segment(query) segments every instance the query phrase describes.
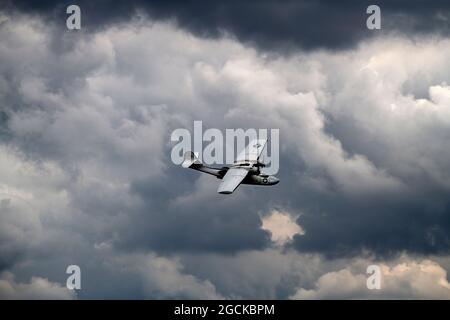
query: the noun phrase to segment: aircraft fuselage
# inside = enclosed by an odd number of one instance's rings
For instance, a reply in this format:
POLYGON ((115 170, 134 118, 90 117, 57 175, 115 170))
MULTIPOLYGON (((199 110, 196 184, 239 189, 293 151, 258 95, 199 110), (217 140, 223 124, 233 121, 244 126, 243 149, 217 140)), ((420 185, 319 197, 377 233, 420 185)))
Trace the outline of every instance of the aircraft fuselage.
POLYGON ((274 185, 278 183, 279 183, 279 179, 274 176, 267 175, 249 174, 242 182, 242 184, 261 185, 274 185))

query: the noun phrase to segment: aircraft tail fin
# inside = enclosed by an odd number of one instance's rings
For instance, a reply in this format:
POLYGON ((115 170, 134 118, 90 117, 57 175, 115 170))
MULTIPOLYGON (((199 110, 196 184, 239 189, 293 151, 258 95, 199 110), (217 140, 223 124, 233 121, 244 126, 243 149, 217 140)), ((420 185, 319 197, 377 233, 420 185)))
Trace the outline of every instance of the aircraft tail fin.
POLYGON ((184 160, 181 167, 188 168, 195 164, 200 165, 202 164, 200 160, 198 158, 198 153, 190 151, 184 153, 184 160))

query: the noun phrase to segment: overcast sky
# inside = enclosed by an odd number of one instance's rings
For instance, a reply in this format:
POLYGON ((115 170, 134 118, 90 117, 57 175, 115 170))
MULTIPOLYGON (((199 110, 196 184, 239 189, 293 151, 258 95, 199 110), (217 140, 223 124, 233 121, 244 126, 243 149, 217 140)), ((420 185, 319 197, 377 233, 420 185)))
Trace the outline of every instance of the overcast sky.
POLYGON ((296 299, 333 298, 450 298, 450 285, 447 274, 450 269, 450 5, 448 1, 380 1, 383 29, 370 31, 366 27, 368 1, 288 1, 281 6, 275 1, 248 1, 243 3, 224 1, 101 1, 80 1, 82 30, 66 30, 66 1, 0 1, 0 298, 210 298, 296 299), (194 120, 202 120, 204 128, 278 128, 280 132, 280 184, 269 188, 242 186, 231 196, 216 194, 219 180, 172 164, 170 133, 177 128, 192 128, 194 120), (71 291, 66 288, 66 267, 72 264, 81 266, 82 290, 71 291), (366 289, 366 268, 373 263, 381 267, 383 277, 381 290, 366 289))

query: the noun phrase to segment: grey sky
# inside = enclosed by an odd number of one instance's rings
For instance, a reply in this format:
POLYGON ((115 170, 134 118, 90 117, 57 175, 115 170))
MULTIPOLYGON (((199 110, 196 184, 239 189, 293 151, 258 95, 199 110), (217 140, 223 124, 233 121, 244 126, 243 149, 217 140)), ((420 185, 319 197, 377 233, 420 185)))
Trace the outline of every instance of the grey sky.
MULTIPOLYGON (((346 12, 357 17, 347 27, 356 32, 329 40, 319 32, 313 41, 309 33, 282 33, 278 28, 295 29, 275 14, 266 21, 274 35, 256 22, 239 20, 235 5, 223 10, 226 16, 201 16, 191 21, 195 7, 146 5, 149 16, 118 15, 120 5, 77 32, 66 32, 64 23, 43 17, 59 10, 47 1, 38 8, 19 2, 13 11, 11 5, 0 14, 0 269, 0 298, 52 297, 76 298, 64 288, 67 264, 79 264, 83 272, 83 289, 76 294, 81 298, 325 298, 449 297, 445 270, 449 270, 448 253, 450 228, 449 177, 450 106, 448 24, 419 24, 426 15, 448 17, 448 8, 435 2, 419 16, 420 6, 386 5, 387 17, 399 11, 418 23, 405 27, 388 29, 373 37, 355 25, 367 16, 347 3, 330 15, 337 19, 346 12), (181 169, 170 162, 170 134, 174 128, 192 128, 193 120, 202 120, 205 128, 280 128, 280 184, 271 188, 242 187, 232 197, 216 194, 217 179, 181 169), (262 229, 262 220, 277 211, 288 213, 304 232, 281 246, 271 240, 270 230, 262 229), (393 282, 375 295, 364 288, 365 268, 372 263, 380 263, 393 282), (288 46, 290 55, 267 54, 267 50, 282 53, 288 46), (220 36, 213 30, 223 27, 229 34, 220 36), (406 281, 417 281, 418 286, 401 286, 406 281), (349 286, 339 292, 339 280, 349 286), (165 17, 174 15, 179 22, 168 21, 165 17)), ((327 2, 305 2, 307 6, 322 8, 327 2)), ((267 2, 254 10, 265 10, 274 3, 267 2)), ((238 11, 244 14, 251 2, 238 11)))

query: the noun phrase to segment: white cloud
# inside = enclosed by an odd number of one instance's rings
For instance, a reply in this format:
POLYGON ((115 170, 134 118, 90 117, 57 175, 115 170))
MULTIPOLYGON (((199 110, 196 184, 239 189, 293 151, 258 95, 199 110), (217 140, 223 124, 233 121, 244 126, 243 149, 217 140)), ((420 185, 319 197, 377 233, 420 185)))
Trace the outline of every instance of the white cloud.
POLYGON ((145 298, 153 298, 172 299, 176 298, 193 299, 223 299, 223 297, 209 280, 202 280, 188 273, 183 270, 184 266, 179 259, 159 256, 153 253, 141 254, 128 254, 108 255, 112 252, 109 247, 105 252, 103 252, 106 266, 111 270, 125 274, 137 276, 140 280, 145 298))
MULTIPOLYGON (((307 289, 301 288, 291 297, 294 299, 398 299, 450 299, 450 284, 447 279, 447 272, 438 263, 428 260, 418 261, 412 260, 408 260, 404 262, 395 262, 390 266, 384 263, 379 264, 381 271, 381 289, 368 290, 366 283, 367 279, 370 275, 352 270, 351 266, 343 269, 326 273, 319 278, 312 289, 307 289)), ((368 261, 366 265, 373 264, 368 261)))
POLYGON ((13 148, 0 145, 0 257, 0 261, 7 265, 13 262, 16 257, 21 255, 28 251, 39 251, 48 238, 49 232, 44 229, 41 219, 67 219, 68 200, 66 191, 60 187, 67 182, 67 178, 62 170, 52 162, 38 163, 24 159, 24 155, 13 148))
POLYGON ((68 288, 62 286, 58 283, 51 282, 47 279, 39 277, 32 277, 29 283, 17 283, 14 278, 14 275, 8 272, 3 272, 0 277, 0 299, 5 300, 9 299, 18 300, 31 300, 35 299, 44 300, 48 299, 53 300, 62 300, 75 299, 76 295, 75 291, 67 289, 68 288))
POLYGON ((75 165, 85 176, 123 181, 136 176, 160 174, 167 166, 161 157, 168 142, 169 128, 176 126, 192 126, 192 120, 202 118, 206 126, 227 127, 280 127, 284 154, 301 158, 311 173, 312 181, 318 173, 328 176, 340 192, 355 194, 404 192, 412 187, 407 181, 425 176, 433 182, 448 189, 447 165, 441 156, 447 154, 447 139, 442 139, 448 127, 448 112, 445 106, 449 88, 443 84, 445 55, 450 45, 448 40, 414 42, 395 38, 377 40, 349 52, 335 53, 300 53, 289 58, 268 58, 230 39, 207 40, 194 37, 167 24, 124 25, 121 29, 110 28, 88 37, 80 34, 71 50, 63 50, 56 55, 44 40, 52 36, 47 28, 34 19, 24 25, 33 24, 34 28, 25 28, 20 18, 6 23, 0 54, 3 60, 11 60, 7 71, 15 74, 20 99, 37 108, 11 114, 9 128, 19 144, 28 139, 42 146, 40 152, 75 165), (416 98, 407 92, 418 93, 423 87, 430 90, 430 99, 416 98), (37 43, 40 50, 31 57, 25 56, 30 44, 37 43), (60 77, 80 80, 57 85, 57 91, 53 88, 60 77), (10 52, 12 42, 21 54, 10 52), (325 129, 331 124, 334 129, 331 136, 325 129), (25 65, 30 72, 20 73, 25 65))
POLYGON ((271 236, 271 240, 278 245, 283 245, 291 241, 295 235, 304 235, 304 230, 296 222, 296 216, 293 216, 287 212, 281 211, 275 209, 271 211, 269 215, 264 216, 262 219, 262 229, 270 232, 271 236))
POLYGON ((147 256, 139 267, 144 281, 144 290, 152 297, 156 296, 166 298, 173 298, 182 297, 188 299, 224 299, 216 290, 215 286, 209 280, 200 280, 193 276, 182 272, 182 266, 178 261, 168 258, 152 256, 147 256))

